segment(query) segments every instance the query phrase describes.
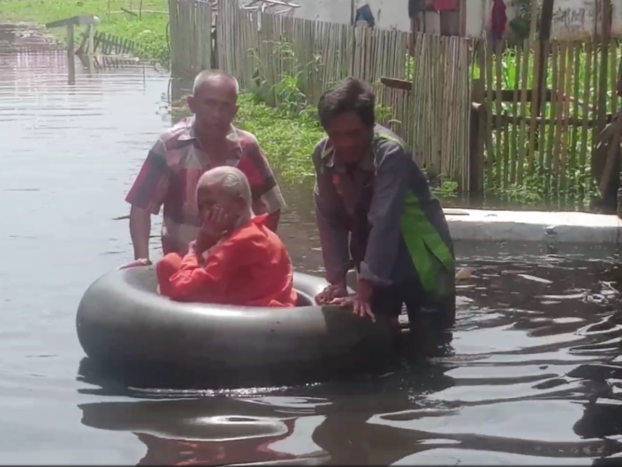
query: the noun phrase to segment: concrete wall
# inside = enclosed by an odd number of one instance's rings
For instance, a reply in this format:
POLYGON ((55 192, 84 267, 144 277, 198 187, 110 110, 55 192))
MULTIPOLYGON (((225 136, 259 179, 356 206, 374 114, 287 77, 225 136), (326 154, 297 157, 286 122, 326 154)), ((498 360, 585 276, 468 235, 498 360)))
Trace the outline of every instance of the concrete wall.
POLYGON ((351 0, 297 0, 301 7, 294 10, 294 16, 307 19, 339 23, 350 23, 351 19, 351 0))
MULTIPOLYGON (((600 19, 595 17, 595 4, 594 0, 561 0, 555 5, 552 33, 553 37, 576 38, 582 38, 592 36, 595 30, 600 30, 600 19)), ((622 3, 618 0, 613 0, 613 12, 612 35, 622 35, 622 3)))
MULTIPOLYGON (((410 20, 408 17, 406 0, 402 1, 389 0, 296 0, 301 6, 293 11, 293 16, 296 17, 314 20, 350 24, 353 4, 355 10, 367 3, 369 4, 375 19, 377 27, 384 29, 397 29, 406 31, 410 30, 410 20)), ((239 0, 241 4, 248 3, 249 0, 239 0)))
MULTIPOLYGON (((355 9, 368 2, 375 18, 377 27, 384 29, 410 30, 410 20, 407 13, 407 0, 295 0, 302 6, 292 11, 293 16, 308 19, 341 23, 349 23, 351 19, 352 2, 355 9)), ((581 39, 590 37, 594 32, 595 27, 599 21, 595 17, 595 0, 555 0, 552 37, 563 39, 581 39)), ((471 37, 483 37, 490 28, 491 18, 492 0, 467 0, 466 23, 466 34, 471 37)), ((613 0, 613 27, 612 34, 622 37, 622 0, 613 0)), ((439 15, 434 13, 426 13, 426 30, 431 33, 440 31, 439 15)), ((515 10, 512 4, 512 0, 505 0, 507 7, 508 23, 515 15, 515 10)), ((239 0, 240 4, 247 4, 249 0, 239 0)))
MULTIPOLYGON (((562 39, 587 39, 593 35, 596 27, 600 31, 600 20, 595 18, 596 4, 596 0, 555 0, 551 35, 553 38, 562 39)), ((613 17, 612 34, 622 36, 622 1, 618 0, 613 0, 613 17)), ((490 29, 491 18, 492 0, 475 0, 483 2, 483 7, 486 12, 484 15, 482 34, 490 29)), ((517 14, 511 0, 506 0, 508 20, 508 23, 517 14)), ((477 27, 472 28, 475 31, 477 27)))

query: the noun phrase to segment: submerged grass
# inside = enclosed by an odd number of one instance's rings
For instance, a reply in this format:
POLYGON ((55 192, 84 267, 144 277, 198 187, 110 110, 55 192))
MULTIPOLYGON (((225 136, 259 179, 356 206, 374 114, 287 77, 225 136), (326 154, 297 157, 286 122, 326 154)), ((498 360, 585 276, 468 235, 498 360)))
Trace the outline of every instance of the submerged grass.
MULTIPOLYGON (((2 0, 0 4, 0 22, 26 22, 42 24, 68 18, 79 15, 95 15, 102 21, 95 30, 136 42, 137 48, 134 53, 141 59, 156 61, 160 64, 168 67, 170 56, 167 34, 168 26, 168 0, 142 0, 142 17, 135 16, 124 12, 121 8, 132 11, 139 14, 140 0, 54 0, 50 1, 32 0, 2 0)), ((62 42, 66 39, 64 27, 50 31, 53 36, 62 42)), ((76 32, 76 42, 81 40, 80 33, 76 32)))

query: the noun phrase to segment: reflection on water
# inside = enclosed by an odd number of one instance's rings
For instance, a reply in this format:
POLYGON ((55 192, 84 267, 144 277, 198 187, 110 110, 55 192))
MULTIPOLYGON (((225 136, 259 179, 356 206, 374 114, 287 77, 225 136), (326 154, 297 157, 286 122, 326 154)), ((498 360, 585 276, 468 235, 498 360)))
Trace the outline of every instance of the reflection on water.
POLYGON ((460 287, 458 323, 453 343, 454 355, 432 361, 404 363, 401 369, 388 375, 362 377, 352 381, 299 387, 232 391, 185 391, 145 390, 133 392, 134 397, 156 399, 147 401, 80 404, 84 424, 93 428, 136 432, 149 450, 142 462, 167 456, 167 462, 198 462, 209 464, 275 461, 294 458, 306 463, 417 464, 479 463, 492 464, 592 464, 593 459, 609 457, 622 451, 621 401, 622 367, 616 366, 622 324, 617 289, 618 269, 600 262, 542 257, 536 262, 498 261, 470 258, 467 263, 475 269, 471 283, 460 287))
MULTIPOLYGON (((132 258, 126 222, 110 220, 128 211, 122 199, 152 143, 170 123, 167 113, 169 79, 141 66, 88 74, 77 61, 75 84, 68 84, 66 54, 0 55, 0 122, 3 134, 2 154, 5 169, 0 172, 0 244, 4 256, 0 268, 0 300, 2 304, 0 382, 0 450, 6 463, 77 463, 174 464, 281 463, 306 465, 325 464, 600 464, 622 456, 622 367, 618 351, 622 325, 619 294, 621 272, 612 261, 617 253, 608 249, 553 245, 456 245, 461 265, 474 269, 470 282, 460 285, 458 320, 450 354, 440 359, 403 361, 395 371, 324 384, 222 391, 139 387, 129 389, 122 379, 88 370, 75 335, 75 309, 84 290, 98 276, 132 258)), ((308 188, 283 186, 289 206, 280 231, 298 268, 319 273, 321 265, 308 188)))

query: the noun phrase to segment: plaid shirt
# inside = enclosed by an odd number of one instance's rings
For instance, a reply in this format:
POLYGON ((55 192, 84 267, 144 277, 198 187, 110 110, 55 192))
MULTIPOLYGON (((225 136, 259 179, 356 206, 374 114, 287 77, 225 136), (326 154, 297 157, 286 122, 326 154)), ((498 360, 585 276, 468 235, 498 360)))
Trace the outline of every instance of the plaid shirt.
MULTIPOLYGON (((153 214, 158 214, 163 205, 162 241, 164 253, 175 252, 184 253, 189 243, 196 238, 200 226, 200 222, 196 198, 196 186, 201 175, 212 167, 209 158, 202 149, 194 133, 194 117, 190 117, 178 123, 160 137, 150 151, 126 199, 131 205, 147 210, 153 214)), ((256 215, 267 213, 272 214, 283 208, 285 203, 270 167, 256 139, 252 134, 232 127, 227 139, 226 165, 237 167, 249 178, 253 200, 253 210, 256 215)))

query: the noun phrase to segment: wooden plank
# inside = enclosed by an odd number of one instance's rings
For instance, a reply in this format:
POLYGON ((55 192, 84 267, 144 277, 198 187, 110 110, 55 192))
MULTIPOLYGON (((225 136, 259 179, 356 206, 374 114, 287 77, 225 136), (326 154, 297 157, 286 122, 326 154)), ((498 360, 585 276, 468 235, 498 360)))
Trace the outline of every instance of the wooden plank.
MULTIPOLYGON (((379 79, 383 85, 389 88, 407 91, 412 91, 412 83, 406 80, 396 78, 382 77, 379 79)), ((501 95, 501 102, 510 103, 514 102, 515 91, 512 89, 494 89, 493 93, 498 96, 501 95)), ((526 102, 532 103, 535 99, 535 91, 532 89, 524 89, 525 97, 526 102)), ((552 89, 544 88, 544 102, 550 102, 552 94, 552 89)), ((521 87, 521 101, 523 94, 523 90, 521 87)))
MULTIPOLYGON (((559 169, 558 189, 560 200, 565 200, 567 193, 567 174, 569 169, 568 164, 568 155, 569 127, 567 117, 570 113, 570 99, 565 98, 562 104, 563 108, 563 112, 561 120, 561 130, 562 134, 561 143, 561 147, 559 157, 559 169)), ((571 92, 572 86, 572 79, 574 75, 573 58, 573 43, 567 41, 565 55, 565 82, 562 80, 563 86, 562 90, 566 96, 571 92)))
MULTIPOLYGON (((539 132, 539 141, 538 145, 539 151, 538 160, 539 176, 542 180, 545 176, 546 150, 548 146, 548 134, 546 124, 546 120, 542 119, 540 123, 539 132)), ((549 54, 550 56, 552 49, 550 41, 546 40, 544 45, 540 44, 541 53, 545 55, 545 57, 540 57, 538 64, 540 69, 537 80, 544 76, 545 82, 548 75, 549 54)), ((532 110, 533 115, 539 116, 542 114, 546 114, 546 104, 543 99, 536 101, 532 110)), ((544 87, 540 90, 544 93, 544 87)))
POLYGON ((101 33, 98 31, 97 30, 94 34, 93 41, 93 47, 91 53, 94 54, 96 53, 101 41, 101 33))
MULTIPOLYGON (((574 51, 573 66, 574 72, 573 85, 573 89, 572 93, 576 100, 573 104, 572 111, 572 117, 574 121, 579 121, 579 112, 581 100, 580 95, 581 90, 580 85, 582 66, 581 58, 585 56, 584 51, 583 44, 579 42, 573 42, 574 51)), ((579 181, 578 170, 579 130, 578 126, 572 124, 572 133, 570 141, 570 145, 568 165, 568 172, 571 176, 570 183, 569 192, 573 192, 576 195, 579 181)), ((574 202, 577 196, 572 196, 574 202)))
POLYGON ((381 77, 380 82, 384 85, 392 89, 397 89, 407 91, 412 91, 412 82, 408 81, 404 79, 391 78, 387 77, 381 77))
POLYGON ((610 93, 609 105, 607 113, 613 113, 617 112, 618 108, 618 97, 616 92, 612 92, 610 91, 616 89, 617 71, 618 70, 617 63, 617 54, 618 50, 619 40, 616 39, 611 42, 609 47, 610 51, 608 68, 609 70, 609 79, 608 90, 610 93))
MULTIPOLYGON (((564 100, 556 99, 557 104, 555 124, 555 137, 552 158, 552 167, 551 194, 557 199, 559 195, 560 162, 561 146, 563 129, 563 125, 562 121, 564 116, 564 100)), ((559 44, 557 85, 553 88, 557 90, 556 96, 560 96, 565 92, 566 62, 567 42, 561 40, 559 44)))
MULTIPOLYGON (((543 0, 542 4, 541 15, 539 39, 540 47, 540 58, 541 62, 538 67, 538 74, 536 90, 538 96, 542 94, 542 90, 546 85, 548 68, 547 64, 549 57, 545 52, 549 41, 550 41, 554 4, 554 0, 543 0)), ((543 107, 541 102, 537 100, 534 106, 534 110, 539 114, 543 107)), ((535 8, 532 3, 533 12, 535 8)))
POLYGON ((478 105, 472 105, 472 114, 470 124, 470 133, 469 138, 470 148, 469 152, 470 158, 470 168, 469 173, 470 177, 469 186, 469 193, 477 195, 483 194, 484 188, 484 178, 483 155, 486 125, 485 124, 485 107, 478 105))
POLYGON ((121 11, 135 17, 136 17, 140 16, 136 13, 123 7, 120 7, 121 11))
MULTIPOLYGON (((595 128, 599 122, 595 119, 589 119, 584 120, 581 118, 567 117, 562 116, 554 119, 550 118, 536 117, 533 119, 537 125, 549 125, 557 123, 557 121, 561 121, 565 125, 578 127, 582 127, 585 123, 586 128, 595 128)), ((502 126, 506 126, 513 125, 516 119, 520 125, 522 123, 529 123, 533 117, 527 116, 522 119, 519 115, 518 119, 511 115, 507 115, 503 114, 500 116, 493 114, 491 119, 496 122, 497 118, 502 126)), ((611 122, 612 116, 608 115, 606 119, 607 124, 611 122)))
POLYGON ((68 56, 73 56, 74 54, 75 41, 74 36, 74 25, 72 24, 67 24, 66 29, 67 27, 67 39, 66 37, 67 43, 67 50, 68 56))
POLYGON ((87 53, 91 55, 95 52, 94 40, 95 26, 93 25, 89 25, 87 31, 87 53))
POLYGON ((612 9, 611 0, 603 0, 603 9, 601 13, 601 36, 600 51, 601 49, 599 76, 598 105, 597 117, 599 122, 597 129, 598 133, 605 127, 605 119, 607 112, 607 99, 608 87, 607 85, 608 79, 609 51, 611 39, 611 13, 612 9))
POLYGON ((487 44, 483 56, 481 72, 485 77, 487 94, 486 99, 487 107, 488 111, 486 113, 487 118, 486 129, 487 138, 486 141, 486 168, 487 172, 486 183, 486 191, 490 191, 496 186, 493 167, 495 163, 496 156, 494 150, 492 136, 493 128, 492 113, 493 93, 492 64, 492 48, 487 44))
POLYGON ((62 27, 66 27, 70 25, 77 26, 83 26, 87 25, 96 24, 97 22, 94 15, 81 15, 51 22, 45 24, 45 28, 49 29, 62 27))
POLYGON ((517 160, 515 165, 516 169, 514 180, 519 186, 522 184, 527 150, 526 143, 526 137, 527 127, 523 125, 527 110, 527 94, 526 89, 528 85, 528 78, 531 49, 529 41, 525 41, 522 48, 524 51, 522 63, 517 64, 517 73, 520 78, 519 85, 521 90, 520 115, 515 111, 516 118, 515 125, 518 125, 518 119, 520 116, 520 122, 518 138, 518 148, 514 152, 515 156, 517 160))
POLYGON ((102 32, 101 35, 101 45, 102 55, 108 55, 108 51, 109 49, 108 45, 107 34, 104 32, 102 32))
POLYGON ((83 33, 81 42, 78 48, 75 52, 76 55, 81 55, 85 53, 86 53, 86 45, 88 37, 86 33, 83 33))
MULTIPOLYGON (((534 107, 535 101, 529 108, 531 116, 529 127, 529 138, 527 158, 528 158, 527 169, 527 176, 532 177, 536 172, 536 159, 535 157, 536 143, 538 144, 538 148, 542 148, 540 138, 543 134, 538 127, 538 120, 539 111, 534 107)), ((537 86, 539 71, 542 61, 540 57, 541 49, 540 45, 534 42, 530 42, 529 47, 529 54, 533 54, 533 61, 531 85, 535 89, 537 86)), ((550 93, 549 96, 540 97, 538 101, 543 105, 550 100, 550 93)), ((544 94, 549 94, 549 89, 544 86, 542 90, 544 94)))
MULTIPOLYGON (((522 174, 522 169, 518 167, 520 159, 516 157, 520 150, 521 144, 518 143, 519 135, 523 135, 522 126, 518 126, 519 103, 519 99, 526 95, 526 84, 521 79, 523 72, 523 56, 522 49, 519 45, 515 50, 515 60, 514 73, 515 73, 513 85, 514 89, 511 109, 513 118, 511 132, 511 137, 509 143, 505 146, 508 153, 505 157, 510 161, 509 183, 514 184, 517 180, 517 171, 522 174)), ((529 56, 527 53, 524 62, 528 64, 529 56)), ((522 103, 520 110, 522 112, 522 103)))
MULTIPOLYGON (((502 147, 502 139, 506 136, 502 134, 502 128, 497 123, 495 130, 496 137, 495 142, 496 165, 497 179, 500 187, 507 188, 507 180, 506 176, 507 168, 507 161, 503 160, 502 147)), ((495 85, 495 89, 500 90, 502 87, 502 54, 498 51, 492 51, 492 47, 491 49, 494 59, 495 85)), ((495 96, 494 106, 497 114, 501 114, 503 108, 501 98, 500 92, 497 92, 495 96)))
MULTIPOLYGON (((546 197, 551 195, 553 178, 553 162, 556 136, 557 110, 558 108, 557 99, 554 97, 551 103, 551 110, 550 114, 551 122, 548 129, 547 144, 545 158, 544 191, 546 197)), ((560 46, 559 42, 556 41, 551 44, 552 82, 552 88, 556 90, 559 85, 559 55, 560 46)))

